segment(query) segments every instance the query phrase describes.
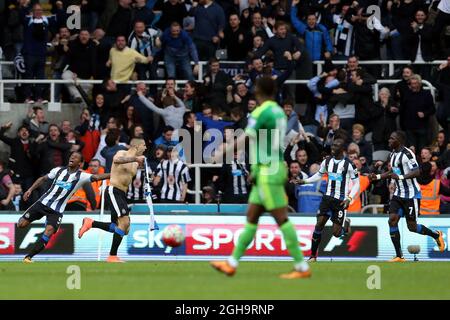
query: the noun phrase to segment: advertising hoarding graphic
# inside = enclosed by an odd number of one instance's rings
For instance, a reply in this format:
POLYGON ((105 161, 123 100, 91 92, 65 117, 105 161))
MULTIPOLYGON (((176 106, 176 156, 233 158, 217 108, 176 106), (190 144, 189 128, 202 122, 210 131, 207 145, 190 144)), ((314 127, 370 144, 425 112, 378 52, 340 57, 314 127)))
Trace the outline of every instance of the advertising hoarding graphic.
MULTIPOLYGON (((242 231, 246 220, 245 216, 240 215, 182 214, 166 214, 158 216, 159 232, 148 234, 148 213, 132 215, 131 231, 124 239, 122 244, 119 248, 118 255, 126 260, 202 260, 213 259, 220 255, 229 255, 242 231), (185 244, 178 248, 167 248, 162 242, 160 233, 168 224, 179 224, 183 229, 186 236, 185 244)), ((319 258, 330 259, 335 257, 339 259, 367 259, 385 261, 391 259, 395 252, 389 234, 389 228, 386 216, 352 215, 352 231, 349 236, 341 240, 332 236, 331 223, 327 223, 319 250, 319 258)), ((69 228, 68 232, 53 238, 48 248, 37 259, 59 259, 92 261, 106 258, 109 254, 113 234, 94 229, 84 235, 82 239, 78 239, 74 233, 80 228, 83 218, 87 216, 96 220, 102 220, 97 214, 70 214, 65 215, 62 230, 69 228), (62 244, 64 250, 59 249, 62 244)), ((44 224, 34 223, 30 229, 18 229, 15 224, 22 214, 0 214, 0 261, 13 260, 20 260, 44 230, 44 224)), ((417 256, 418 260, 437 259, 450 261, 449 241, 450 237, 450 217, 443 215, 435 217, 421 217, 421 223, 435 229, 443 231, 447 247, 443 253, 438 252, 434 239, 409 231, 403 218, 399 224, 403 254, 409 262, 415 257, 407 252, 408 245, 419 245, 422 251, 417 256)), ((261 216, 257 235, 243 259, 256 260, 269 260, 290 259, 284 247, 282 236, 271 216, 261 216)), ((311 239, 316 219, 312 214, 303 216, 291 216, 290 219, 298 230, 299 244, 306 256, 310 255, 311 239)))
POLYGON ((322 234, 321 244, 319 248, 319 256, 348 257, 378 257, 378 232, 377 227, 365 227, 355 226, 347 236, 340 238, 334 237, 332 234, 332 227, 325 227, 322 234))
MULTIPOLYGON (((127 237, 127 253, 133 255, 184 255, 186 250, 185 246, 185 242, 180 246, 175 248, 169 247, 164 244, 162 240, 162 233, 164 229, 168 224, 163 224, 159 223, 159 230, 149 231, 149 224, 131 224, 130 231, 127 237)), ((186 235, 186 230, 185 225, 181 224, 180 226, 186 235)))
POLYGON ((14 254, 15 242, 14 243, 15 235, 15 224, 13 223, 0 223, 0 255, 5 254, 14 254))
MULTIPOLYGON (((74 254, 74 224, 61 224, 59 230, 51 238, 45 249, 46 254, 74 254)), ((15 254, 25 254, 29 252, 35 243, 42 235, 45 229, 45 224, 33 224, 25 228, 18 228, 16 225, 15 232, 15 254)))
POLYGON ((448 226, 430 226, 429 228, 433 230, 437 230, 442 231, 444 240, 446 244, 445 250, 441 253, 438 248, 436 243, 435 240, 430 237, 428 237, 428 253, 430 258, 439 258, 437 259, 444 258, 450 258, 450 247, 449 249, 450 241, 450 225, 448 226))
MULTIPOLYGON (((243 230, 243 224, 188 224, 186 227, 186 255, 230 255, 237 242, 239 237, 243 230)), ((246 252, 247 256, 289 256, 288 252, 280 230, 276 225, 259 225, 254 239, 250 244, 246 252)), ((311 244, 311 236, 315 226, 309 225, 296 225, 297 233, 301 250, 306 254, 310 254, 311 244)))

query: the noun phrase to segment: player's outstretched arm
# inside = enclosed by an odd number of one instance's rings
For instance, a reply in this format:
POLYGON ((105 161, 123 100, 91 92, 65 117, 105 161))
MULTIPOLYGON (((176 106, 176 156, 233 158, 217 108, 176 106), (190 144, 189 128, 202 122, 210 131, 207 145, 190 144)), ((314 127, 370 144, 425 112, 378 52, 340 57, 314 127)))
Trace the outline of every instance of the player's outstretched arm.
POLYGON ((313 183, 321 180, 323 175, 320 171, 318 171, 312 176, 306 179, 302 180, 301 179, 299 184, 302 184, 313 183))
POLYGON ((105 173, 107 174, 95 174, 91 176, 91 180, 92 182, 104 180, 110 179, 110 173, 105 173))
POLYGON ((369 180, 372 181, 382 180, 390 178, 394 178, 393 175, 394 175, 390 170, 381 174, 379 174, 371 173, 369 176, 369 180))
POLYGON ((39 187, 46 181, 48 180, 48 174, 37 179, 29 189, 24 193, 23 198, 24 201, 27 201, 33 191, 39 187))

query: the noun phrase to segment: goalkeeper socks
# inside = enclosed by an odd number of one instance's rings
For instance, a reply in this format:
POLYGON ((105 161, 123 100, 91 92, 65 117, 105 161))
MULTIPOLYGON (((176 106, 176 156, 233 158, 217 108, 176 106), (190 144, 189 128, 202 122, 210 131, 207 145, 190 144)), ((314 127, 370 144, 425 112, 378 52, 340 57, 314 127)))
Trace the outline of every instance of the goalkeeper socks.
POLYGON ((316 257, 317 257, 317 252, 319 245, 321 241, 321 235, 322 231, 320 230, 314 230, 312 237, 311 255, 311 256, 316 257))
POLYGON ((111 246, 110 255, 115 256, 117 256, 117 252, 120 245, 123 237, 125 233, 124 231, 116 227, 113 237, 112 245, 111 246))
POLYGON ((37 240, 29 254, 27 256, 31 258, 42 251, 50 240, 50 236, 43 234, 41 238, 37 240))
POLYGON ((439 234, 438 233, 431 230, 423 225, 419 224, 417 226, 416 233, 429 236, 435 239, 439 238, 439 234))
POLYGON ((390 227, 390 232, 391 240, 394 246, 396 252, 396 256, 398 257, 402 257, 401 245, 400 244, 400 235, 399 231, 398 226, 394 227, 390 227))
POLYGON ((229 259, 229 262, 231 262, 233 267, 237 267, 237 264, 240 258, 243 256, 249 245, 253 239, 257 230, 257 226, 256 224, 246 223, 244 230, 241 234, 238 240, 238 242, 234 249, 232 254, 232 258, 229 259))
POLYGON ((117 226, 113 223, 109 223, 103 222, 93 221, 92 226, 92 228, 96 228, 109 232, 113 233, 115 230, 117 226))
POLYGON ((294 260, 296 264, 301 264, 304 260, 302 251, 300 250, 299 245, 296 229, 295 228, 291 221, 288 220, 288 221, 283 224, 280 228, 281 232, 282 232, 285 243, 290 255, 294 260))

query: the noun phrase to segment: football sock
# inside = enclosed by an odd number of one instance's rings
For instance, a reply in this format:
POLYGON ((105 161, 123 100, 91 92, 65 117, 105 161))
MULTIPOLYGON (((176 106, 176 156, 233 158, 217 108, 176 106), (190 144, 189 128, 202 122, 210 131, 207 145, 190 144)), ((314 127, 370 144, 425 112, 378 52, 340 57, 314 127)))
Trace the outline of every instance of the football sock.
POLYGON ((42 251, 50 240, 50 237, 44 234, 43 234, 41 238, 36 241, 32 249, 28 255, 27 256, 31 258, 42 251))
POLYGON ((283 235, 284 240, 286 244, 288 251, 296 264, 301 263, 303 260, 303 254, 299 247, 299 244, 296 230, 294 226, 291 221, 287 220, 283 225, 279 227, 283 235))
POLYGON ((110 252, 110 255, 115 256, 117 255, 117 252, 120 245, 123 237, 125 233, 124 231, 116 227, 113 235, 113 239, 110 252))
POLYGON ((396 256, 398 257, 402 257, 401 245, 400 244, 400 235, 399 231, 398 226, 394 227, 390 227, 390 232, 391 240, 394 246, 396 252, 396 256))
POLYGON ((97 228, 111 233, 115 232, 116 224, 112 223, 108 223, 104 222, 93 221, 92 226, 93 228, 97 228))
POLYGON ((318 248, 321 241, 321 235, 322 231, 316 230, 314 230, 312 237, 311 255, 312 256, 316 257, 318 248))
POLYGON ((435 239, 439 238, 439 234, 436 232, 431 230, 423 225, 419 224, 417 226, 416 233, 429 236, 435 239))
POLYGON ((233 251, 232 254, 233 261, 237 263, 239 260, 244 254, 247 248, 253 239, 256 233, 257 229, 257 224, 247 223, 245 224, 244 230, 241 234, 238 240, 238 242, 233 251))

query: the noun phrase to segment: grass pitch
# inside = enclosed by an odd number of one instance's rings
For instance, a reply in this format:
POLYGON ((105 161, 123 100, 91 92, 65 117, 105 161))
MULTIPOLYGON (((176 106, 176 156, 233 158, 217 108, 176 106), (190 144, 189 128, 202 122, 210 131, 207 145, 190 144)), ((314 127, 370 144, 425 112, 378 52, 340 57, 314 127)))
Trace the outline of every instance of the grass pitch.
POLYGON ((32 264, 25 264, 17 262, 0 262, 0 299, 191 299, 314 299, 450 299, 450 262, 412 262, 391 264, 382 262, 319 262, 312 265, 313 276, 309 279, 283 280, 278 278, 279 274, 288 271, 293 267, 291 262, 242 262, 235 276, 230 279, 210 267, 207 262, 129 262, 125 264, 110 264, 98 262, 36 262, 32 264), (381 290, 368 290, 367 285, 368 274, 366 269, 371 265, 378 265, 381 270, 381 290), (66 285, 71 274, 66 273, 69 265, 78 265, 81 271, 81 290, 69 290, 66 285))

